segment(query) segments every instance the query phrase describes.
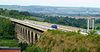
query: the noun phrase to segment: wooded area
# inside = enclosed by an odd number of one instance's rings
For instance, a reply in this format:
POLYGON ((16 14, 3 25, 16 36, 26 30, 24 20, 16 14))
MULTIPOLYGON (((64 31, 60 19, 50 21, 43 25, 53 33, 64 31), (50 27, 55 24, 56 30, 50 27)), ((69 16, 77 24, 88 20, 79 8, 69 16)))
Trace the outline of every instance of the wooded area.
POLYGON ((0 16, 0 46, 4 46, 13 47, 17 47, 18 44, 16 39, 15 36, 14 27, 9 19, 1 18, 0 16))
MULTIPOLYGON (((87 28, 87 22, 86 24, 87 20, 86 19, 82 19, 70 18, 67 16, 68 17, 54 16, 49 16, 44 14, 38 13, 30 13, 26 11, 10 10, 0 8, 0 15, 6 16, 14 18, 21 19, 21 20, 26 19, 38 21, 48 22, 51 23, 64 25, 69 26, 78 27, 83 28, 87 28), (40 20, 40 18, 41 18, 41 19, 40 20), (42 21, 42 19, 43 19, 43 20, 42 21)), ((96 28, 95 26, 96 29, 100 29, 100 19, 97 19, 95 22, 96 28)))
MULTIPOLYGON (((66 52, 70 52, 68 51, 73 52, 100 52, 100 45, 99 47, 100 39, 100 35, 99 35, 94 32, 89 32, 89 35, 87 36, 82 35, 78 32, 65 32, 54 30, 48 30, 48 31, 43 33, 43 34, 35 45, 28 45, 25 43, 18 43, 15 36, 14 27, 9 19, 1 18, 0 16, 0 46, 16 47, 21 47, 21 50, 27 52, 63 52, 61 51, 66 52)), ((77 19, 65 17, 61 17, 55 16, 57 17, 49 16, 44 16, 44 15, 41 17, 38 16, 38 18, 44 18, 44 22, 48 22, 57 24, 66 25, 78 27, 86 28, 86 20, 82 19, 77 19)), ((0 15, 6 16, 14 18, 21 19, 21 20, 25 19, 38 20, 33 17, 32 19, 32 16, 35 16, 27 12, 22 12, 15 10, 0 9, 0 15)), ((98 29, 100 29, 100 19, 98 19, 97 21, 96 19, 96 24, 98 24, 98 29)))

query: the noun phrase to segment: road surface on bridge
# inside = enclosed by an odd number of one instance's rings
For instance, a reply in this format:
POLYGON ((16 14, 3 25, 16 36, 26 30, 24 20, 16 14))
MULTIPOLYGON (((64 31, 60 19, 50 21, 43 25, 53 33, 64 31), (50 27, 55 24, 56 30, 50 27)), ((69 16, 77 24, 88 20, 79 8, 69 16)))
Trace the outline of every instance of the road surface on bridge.
MULTIPOLYGON (((17 22, 31 27, 38 28, 36 29, 40 28, 45 31, 45 30, 52 29, 54 29, 50 27, 53 25, 53 24, 45 22, 34 21, 30 20, 19 20, 11 18, 9 19, 12 21, 17 22)), ((56 24, 58 26, 58 30, 69 31, 77 31, 81 29, 82 28, 79 28, 67 26, 60 25, 56 24)))
MULTIPOLYGON (((45 27, 48 27, 48 29, 51 28, 51 27, 53 24, 45 22, 34 21, 30 20, 23 20, 31 24, 37 25, 45 27)), ((82 28, 73 27, 69 26, 65 26, 56 24, 54 24, 58 26, 58 30, 71 31, 77 31, 81 29, 82 28)))
MULTIPOLYGON (((12 18, 9 19, 12 21, 17 22, 23 24, 27 26, 31 26, 30 27, 38 29, 43 31, 47 31, 49 29, 54 29, 50 27, 53 25, 53 24, 45 22, 42 22, 30 20, 20 20, 12 18)), ((66 26, 55 24, 58 26, 58 30, 67 31, 73 31, 77 32, 77 31, 81 30, 82 35, 83 34, 87 34, 86 31, 86 29, 78 28, 76 27, 66 26)), ((10 17, 6 17, 4 18, 8 18, 10 17)), ((2 17, 4 17, 3 15, 2 17)))

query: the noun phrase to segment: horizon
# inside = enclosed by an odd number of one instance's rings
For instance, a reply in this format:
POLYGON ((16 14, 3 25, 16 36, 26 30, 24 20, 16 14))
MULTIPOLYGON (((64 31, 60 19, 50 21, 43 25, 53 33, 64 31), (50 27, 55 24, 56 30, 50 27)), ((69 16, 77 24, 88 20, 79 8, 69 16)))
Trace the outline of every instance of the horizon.
POLYGON ((100 8, 100 1, 98 0, 74 0, 76 1, 70 0, 41 0, 43 1, 39 0, 34 1, 32 0, 1 0, 0 3, 0 5, 14 5, 27 6, 35 6, 33 5, 42 6, 49 6, 53 7, 51 6, 56 7, 83 7, 96 8, 100 8))
POLYGON ((63 7, 61 8, 65 7, 64 8, 70 7, 74 8, 72 7, 77 8, 100 8, 100 7, 85 7, 73 6, 56 6, 44 5, 11 5, 13 4, 4 5, 0 4, 0 5, 5 6, 26 6, 24 7, 31 6, 37 6, 48 7, 63 7))

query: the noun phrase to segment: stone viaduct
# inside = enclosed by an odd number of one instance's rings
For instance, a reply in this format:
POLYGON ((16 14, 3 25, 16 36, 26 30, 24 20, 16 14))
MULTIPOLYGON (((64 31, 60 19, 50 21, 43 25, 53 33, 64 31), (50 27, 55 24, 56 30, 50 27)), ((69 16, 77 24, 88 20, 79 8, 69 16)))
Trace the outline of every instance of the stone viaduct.
MULTIPOLYGON (((39 39, 43 32, 48 30, 49 29, 54 29, 50 27, 52 24, 50 25, 49 23, 50 26, 47 25, 49 24, 44 25, 33 23, 32 23, 28 21, 15 19, 13 18, 2 16, 0 14, 0 17, 6 18, 11 20, 14 25, 15 29, 16 37, 18 38, 19 42, 25 42, 29 44, 32 43, 32 44, 36 43, 38 39, 39 39)), ((57 25, 59 28, 59 30, 66 31, 72 31, 77 32, 75 31, 83 30, 79 33, 83 34, 87 34, 87 33, 91 27, 93 31, 95 27, 94 24, 94 20, 96 19, 92 18, 87 18, 89 17, 85 18, 87 17, 81 17, 82 18, 88 19, 87 20, 87 29, 78 28, 74 27, 76 28, 72 27, 68 27, 67 25, 67 27, 59 25, 57 25), (87 30, 87 32, 83 32, 86 31, 87 30)), ((100 18, 99 16, 98 19, 100 18)), ((76 15, 76 17, 77 17, 77 16, 76 15)), ((74 16, 74 18, 75 18, 75 17, 74 16)), ((100 32, 100 31, 99 30, 99 32, 100 32)), ((79 17, 79 18, 80 18, 80 17, 79 17)))
MULTIPOLYGON (((25 42, 29 44, 32 43, 33 44, 36 43, 44 31, 47 31, 48 29, 53 29, 51 27, 47 27, 47 26, 42 26, 43 25, 35 24, 35 23, 32 23, 24 20, 17 20, 17 19, 10 18, 11 21, 12 21, 13 24, 14 24, 14 27, 15 27, 15 32, 18 39, 20 42, 25 42)), ((91 27, 93 31, 94 30, 94 18, 93 19, 91 18, 87 20, 87 32, 89 32, 91 27)), ((77 32, 78 30, 80 30, 79 28, 72 28, 71 26, 70 28, 66 28, 64 27, 64 29, 63 30, 65 31, 66 30, 66 31, 69 31, 72 30, 72 31, 77 32), (68 29, 68 30, 65 29, 68 29), (74 29, 76 29, 74 30, 74 29)), ((80 32, 81 34, 88 34, 86 32, 80 32)), ((81 29, 81 30, 84 30, 84 29, 81 29)), ((59 28, 60 29, 60 28, 59 28)), ((86 30, 85 30, 86 31, 86 30)))
POLYGON ((25 42, 29 44, 32 43, 32 44, 36 43, 40 36, 40 34, 41 36, 43 32, 49 29, 46 29, 48 28, 42 27, 39 25, 37 27, 37 24, 30 24, 27 22, 22 20, 12 19, 11 17, 11 20, 15 28, 16 37, 18 38, 19 42, 25 42))
MULTIPOLYGON (((25 42, 29 44, 32 43, 32 44, 36 43, 44 31, 47 31, 49 29, 53 29, 53 28, 46 26, 44 26, 40 24, 41 25, 34 23, 32 23, 28 21, 15 19, 7 17, 4 18, 9 18, 12 22, 14 24, 16 36, 18 38, 19 42, 25 42)), ((77 32, 76 31, 80 30, 80 29, 81 28, 66 27, 68 28, 58 25, 60 28, 58 28, 64 31, 71 31, 77 32), (62 29, 62 27, 63 27, 63 28, 62 29), (66 29, 67 29, 68 30, 66 30, 66 29)), ((88 30, 87 28, 88 32, 91 25, 92 29, 94 29, 94 19, 89 19, 87 20, 87 24, 88 30), (91 23, 90 24, 90 22, 91 22, 91 23)), ((80 32, 83 34, 88 34, 85 32, 80 32)), ((81 29, 82 30, 83 30, 85 29, 81 29)))

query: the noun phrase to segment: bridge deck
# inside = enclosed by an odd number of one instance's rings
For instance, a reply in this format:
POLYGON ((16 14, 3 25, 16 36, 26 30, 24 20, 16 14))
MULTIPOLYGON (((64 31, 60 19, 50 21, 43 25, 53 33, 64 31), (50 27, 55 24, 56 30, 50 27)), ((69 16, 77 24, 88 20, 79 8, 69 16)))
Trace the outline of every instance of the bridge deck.
MULTIPOLYGON (((53 24, 45 22, 41 22, 29 20, 19 20, 11 18, 10 17, 11 21, 12 21, 23 24, 30 27, 35 28, 40 30, 45 31, 49 29, 52 29, 51 26, 53 24)), ((58 26, 58 30, 69 31, 77 31, 81 29, 82 28, 78 28, 69 26, 65 26, 56 24, 58 26)))
MULTIPOLYGON (((10 20, 15 22, 18 23, 28 26, 32 28, 38 29, 42 31, 47 31, 49 29, 54 29, 52 28, 51 27, 52 24, 51 23, 43 22, 36 21, 28 20, 20 20, 8 17, 2 16, 0 14, 0 17, 6 18, 10 18, 10 20)), ((78 28, 76 27, 66 26, 55 24, 58 26, 58 30, 67 31, 76 31, 81 30, 81 33, 84 34, 85 33, 86 35, 86 29, 78 28)), ((99 16, 98 18, 100 18, 99 16)), ((84 17, 83 16, 83 18, 84 18, 84 17)), ((100 31, 99 32, 100 34, 100 31)))
POLYGON ((10 19, 11 21, 22 24, 26 26, 28 26, 32 28, 38 29, 42 31, 46 31, 51 28, 47 27, 37 24, 31 23, 30 23, 27 21, 23 20, 19 20, 11 18, 10 19))

